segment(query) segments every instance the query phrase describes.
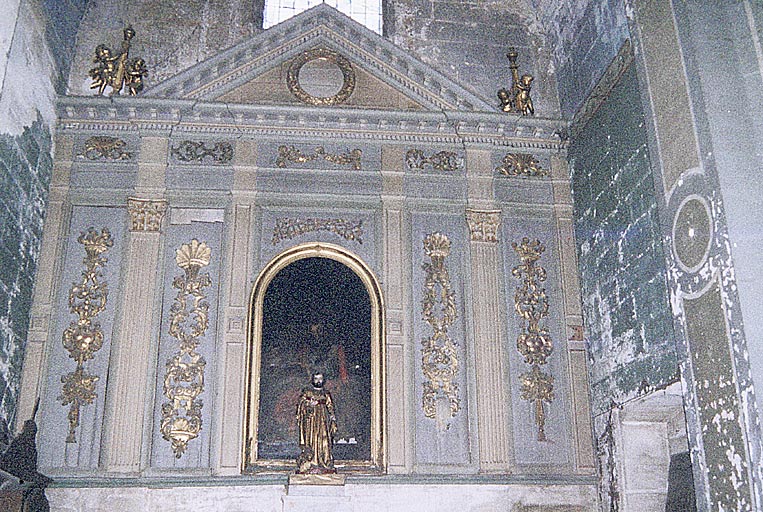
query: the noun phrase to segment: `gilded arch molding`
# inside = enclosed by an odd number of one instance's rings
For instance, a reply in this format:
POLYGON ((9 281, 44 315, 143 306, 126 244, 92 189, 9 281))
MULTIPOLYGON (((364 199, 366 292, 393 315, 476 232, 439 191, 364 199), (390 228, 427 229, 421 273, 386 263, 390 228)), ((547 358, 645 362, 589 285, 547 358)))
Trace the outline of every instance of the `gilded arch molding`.
POLYGON ((360 278, 369 296, 371 307, 371 429, 370 436, 371 444, 370 459, 359 461, 342 461, 346 470, 355 471, 384 472, 386 468, 385 451, 386 388, 385 375, 385 352, 384 305, 381 285, 371 269, 359 256, 337 245, 324 243, 306 243, 287 249, 276 256, 266 264, 255 281, 250 297, 247 337, 246 376, 244 429, 242 443, 242 472, 250 472, 279 470, 290 471, 296 467, 294 460, 267 460, 258 458, 257 448, 260 393, 260 375, 264 297, 269 285, 278 273, 289 265, 301 259, 314 257, 331 259, 348 267, 360 278))

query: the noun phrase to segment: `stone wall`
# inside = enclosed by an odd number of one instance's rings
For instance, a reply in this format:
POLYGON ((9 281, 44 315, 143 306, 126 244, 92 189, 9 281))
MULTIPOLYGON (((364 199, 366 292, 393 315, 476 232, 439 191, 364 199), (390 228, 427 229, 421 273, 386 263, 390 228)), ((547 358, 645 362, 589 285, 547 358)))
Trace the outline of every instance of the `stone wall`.
POLYGON ((547 38, 547 45, 552 55, 555 71, 562 116, 566 118, 572 117, 601 77, 603 72, 628 36, 628 28, 624 0, 596 0, 569 2, 561 2, 557 0, 530 0, 537 12, 547 38))
POLYGON ((615 433, 610 411, 612 407, 656 388, 661 388, 675 380, 678 366, 666 280, 664 250, 661 239, 656 200, 635 66, 626 62, 626 67, 613 66, 605 79, 613 87, 590 117, 579 121, 569 149, 574 201, 574 213, 586 334, 589 341, 592 402, 602 481, 602 499, 605 504, 617 499, 618 489, 615 459, 615 433))

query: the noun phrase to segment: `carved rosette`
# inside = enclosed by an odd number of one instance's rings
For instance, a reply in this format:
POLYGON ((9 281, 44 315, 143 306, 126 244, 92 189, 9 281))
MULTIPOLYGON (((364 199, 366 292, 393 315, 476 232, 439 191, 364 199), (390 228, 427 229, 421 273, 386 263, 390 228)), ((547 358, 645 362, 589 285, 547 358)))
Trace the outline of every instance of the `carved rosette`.
POLYGON ((134 198, 128 198, 128 204, 127 208, 131 218, 131 231, 156 232, 160 231, 162 221, 167 209, 167 205, 166 201, 145 200, 134 198))
POLYGON ((180 458, 186 449, 188 442, 197 437, 202 429, 202 400, 198 398, 204 389, 204 371, 206 362, 202 355, 196 351, 208 327, 208 314, 209 306, 203 289, 211 285, 211 279, 208 273, 199 274, 201 269, 210 263, 211 249, 203 242, 193 239, 190 243, 182 245, 176 252, 176 264, 185 272, 173 279, 173 287, 179 290, 170 311, 169 334, 178 342, 178 351, 167 360, 164 381, 164 395, 169 401, 162 404, 162 417, 160 428, 163 438, 171 443, 176 458, 180 458))
POLYGON ((214 163, 223 165, 231 162, 234 155, 234 150, 233 145, 228 142, 217 142, 209 148, 204 141, 198 141, 184 140, 176 146, 171 147, 170 153, 180 162, 199 163, 210 161, 214 163))
POLYGON ((538 441, 545 441, 545 413, 542 402, 550 402, 553 398, 553 377, 541 371, 540 365, 545 365, 553 350, 553 344, 547 328, 541 324, 547 315, 549 307, 545 290, 541 285, 547 276, 546 270, 537 264, 546 247, 537 239, 532 241, 525 236, 520 243, 512 243, 513 248, 519 257, 521 264, 512 269, 512 276, 522 280, 522 285, 516 288, 514 299, 516 312, 523 320, 521 331, 517 339, 517 348, 524 358, 525 362, 533 366, 531 371, 522 375, 522 398, 535 403, 535 421, 538 428, 538 441))
POLYGON ((103 277, 101 270, 108 260, 104 255, 113 244, 109 229, 103 228, 99 234, 94 228, 89 228, 87 233, 82 232, 77 241, 84 246, 86 255, 83 261, 85 267, 80 281, 74 283, 69 294, 69 310, 79 318, 63 331, 62 342, 70 357, 76 361, 76 369, 60 378, 63 385, 62 393, 58 398, 64 406, 69 405, 70 409, 68 414, 69 428, 66 443, 76 443, 76 429, 79 424, 80 410, 82 406, 92 404, 96 397, 95 387, 99 377, 88 372, 84 366, 85 362, 94 358, 95 353, 103 346, 104 334, 96 318, 106 307, 108 294, 107 284, 103 277))
POLYGON ((111 160, 116 161, 127 160, 132 158, 132 153, 126 151, 127 143, 119 138, 108 136, 92 136, 85 141, 83 150, 77 156, 93 161, 111 160))
POLYGON ((362 237, 364 233, 362 225, 362 220, 354 221, 337 218, 310 218, 304 219, 282 218, 277 218, 273 230, 272 244, 275 245, 284 240, 291 239, 311 232, 322 231, 330 232, 349 241, 355 241, 362 245, 362 237))
POLYGON ((455 172, 463 169, 464 159, 456 153, 451 151, 441 151, 433 154, 427 157, 421 149, 411 149, 406 152, 406 165, 411 170, 424 170, 427 166, 435 170, 443 172, 455 172))
POLYGON ((348 165, 354 170, 360 170, 361 166, 362 150, 357 148, 345 153, 329 153, 321 146, 317 147, 312 154, 304 153, 294 146, 281 145, 278 148, 279 155, 276 161, 276 165, 282 168, 287 167, 288 163, 305 163, 319 159, 339 165, 348 165))
POLYGON ((425 254, 432 260, 423 264, 425 274, 424 293, 422 304, 422 318, 432 327, 433 334, 422 341, 422 370, 426 380, 423 385, 422 406, 426 417, 433 418, 437 417, 438 402, 445 401, 448 405, 450 417, 454 417, 461 407, 456 379, 459 365, 457 347, 447 331, 456 319, 456 307, 454 294, 445 260, 450 250, 450 241, 446 235, 439 233, 433 233, 426 236, 423 243, 425 254))
POLYGON ((510 153, 504 156, 501 164, 495 170, 499 173, 505 176, 517 176, 540 177, 549 176, 548 170, 543 168, 535 157, 531 154, 519 153, 510 153))
POLYGON ((466 210, 466 219, 470 231, 471 241, 497 243, 498 241, 498 231, 501 222, 500 211, 498 210, 481 211, 475 210, 466 210))

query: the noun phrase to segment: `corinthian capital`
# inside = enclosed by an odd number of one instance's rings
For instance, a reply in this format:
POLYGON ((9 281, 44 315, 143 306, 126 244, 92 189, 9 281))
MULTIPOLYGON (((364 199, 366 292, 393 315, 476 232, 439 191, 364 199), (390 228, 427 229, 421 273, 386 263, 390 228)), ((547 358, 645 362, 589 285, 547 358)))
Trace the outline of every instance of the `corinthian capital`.
POLYGON ((466 218, 470 231, 471 241, 498 243, 498 231, 501 221, 500 214, 500 210, 478 210, 466 209, 466 218))
POLYGON ((155 232, 160 231, 162 221, 167 209, 167 202, 163 200, 147 200, 135 198, 128 198, 127 203, 127 207, 131 217, 131 231, 155 232))

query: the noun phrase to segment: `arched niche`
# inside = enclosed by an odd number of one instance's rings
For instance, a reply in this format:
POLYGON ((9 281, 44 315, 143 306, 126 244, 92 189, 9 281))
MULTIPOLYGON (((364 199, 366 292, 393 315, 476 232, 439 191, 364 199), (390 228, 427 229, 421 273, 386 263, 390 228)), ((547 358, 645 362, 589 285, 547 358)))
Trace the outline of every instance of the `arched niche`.
MULTIPOLYGON (((341 423, 335 443, 336 464, 339 471, 383 472, 385 468, 384 428, 385 402, 384 306, 380 285, 370 268, 356 255, 339 246, 322 243, 308 243, 291 248, 274 257, 259 274, 251 293, 248 330, 245 417, 243 448, 243 472, 290 471, 295 468, 296 450, 296 432, 293 439, 288 438, 289 422, 295 415, 298 391, 309 384, 308 373, 317 366, 330 374, 328 387, 336 397, 338 421, 341 407, 349 415, 348 409, 367 407, 367 438, 352 435, 352 430, 343 432, 341 423), (286 325, 287 333, 277 343, 271 330, 275 324, 267 317, 274 310, 268 295, 271 285, 280 291, 288 281, 278 276, 289 275, 296 267, 327 268, 322 262, 331 262, 337 276, 346 275, 346 285, 362 287, 368 300, 367 333, 357 335, 367 341, 367 361, 335 335, 320 330, 321 321, 307 316, 301 326, 286 325), (352 385, 366 378, 368 385, 352 385), (352 371, 364 371, 367 362, 367 373, 356 374, 352 371), (282 439, 283 447, 277 446, 282 439)), ((357 305, 341 300, 327 316, 329 322, 343 314, 342 308, 353 308, 357 305)), ((293 286, 304 286, 304 276, 295 280, 293 286)))

